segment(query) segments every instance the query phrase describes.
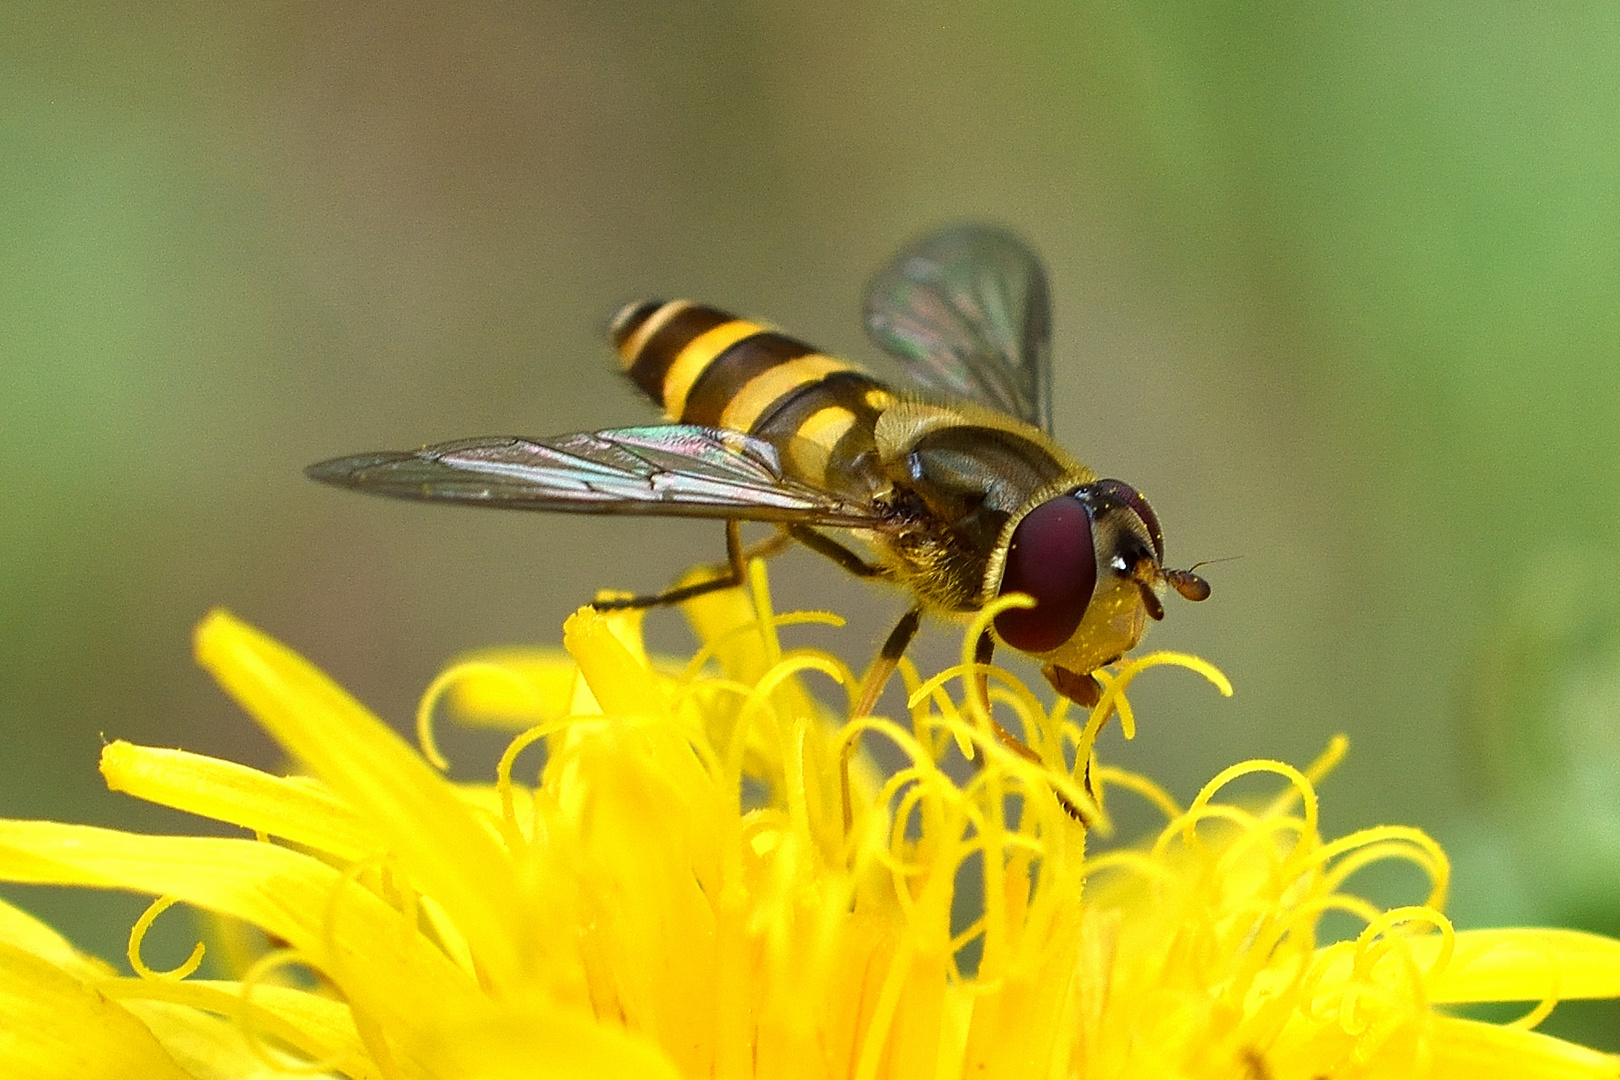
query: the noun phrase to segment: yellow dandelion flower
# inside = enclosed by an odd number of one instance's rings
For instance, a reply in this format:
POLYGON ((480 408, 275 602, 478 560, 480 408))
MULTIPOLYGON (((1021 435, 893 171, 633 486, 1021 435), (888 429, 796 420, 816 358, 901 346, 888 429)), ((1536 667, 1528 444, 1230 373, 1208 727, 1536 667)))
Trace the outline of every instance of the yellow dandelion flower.
POLYGON ((758 572, 753 591, 710 595, 686 609, 705 645, 689 662, 648 658, 635 615, 580 610, 564 627, 564 653, 488 653, 451 668, 426 695, 419 753, 301 657, 224 613, 211 614, 197 629, 198 659, 299 764, 304 775, 279 777, 213 758, 113 742, 101 764, 112 788, 243 828, 243 837, 151 836, 49 821, 0 821, 0 880, 131 890, 157 898, 130 936, 131 976, 79 952, 42 922, 0 904, 0 1072, 7 1076, 202 1078, 315 1074, 384 1080, 526 1077, 1018 1078, 1617 1077, 1620 1060, 1533 1031, 1557 999, 1620 995, 1620 941, 1562 930, 1454 931, 1444 916, 1445 854, 1419 830, 1390 826, 1327 841, 1318 833, 1316 783, 1345 749, 1340 741, 1306 770, 1264 760, 1228 768, 1184 807, 1146 779, 1094 763, 1090 742, 1111 712, 1131 722, 1126 686, 1146 666, 1180 663, 1225 686, 1219 672, 1191 658, 1158 653, 1120 666, 1090 717, 1049 710, 1007 673, 964 663, 926 682, 903 664, 911 696, 903 719, 838 720, 805 684, 851 691, 858 680, 830 654, 782 646, 780 627, 824 615, 775 616, 758 572), (140 935, 174 901, 261 931, 226 950, 232 978, 197 978, 198 954, 175 972, 152 972, 140 958, 140 935), (520 727, 489 785, 455 785, 437 768, 428 716, 444 695, 472 722, 520 727), (1347 881, 1366 864, 1391 858, 1419 866, 1432 887, 1409 906, 1384 911, 1351 893, 1347 881), (1089 853, 1112 799, 1147 798, 1167 819, 1150 843, 1089 853), (1488 1001, 1538 1002, 1517 1024, 1493 1025, 1448 1015, 1445 1005, 1488 1001), (1257 773, 1276 778, 1269 805, 1227 795, 1232 780, 1257 773), (1319 921, 1332 911, 1360 920, 1355 939, 1321 941, 1319 921), (865 755, 879 741, 902 763, 884 774, 865 755), (520 783, 526 748, 544 743, 543 768, 520 783), (1028 753, 1002 739, 988 709, 1016 730, 1028 753))

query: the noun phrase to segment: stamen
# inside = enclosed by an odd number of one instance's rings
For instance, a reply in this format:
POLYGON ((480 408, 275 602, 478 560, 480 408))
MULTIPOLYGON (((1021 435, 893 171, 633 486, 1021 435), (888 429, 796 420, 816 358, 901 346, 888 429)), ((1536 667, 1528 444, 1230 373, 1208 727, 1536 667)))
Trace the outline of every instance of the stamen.
POLYGON ((437 703, 458 681, 474 677, 490 676, 510 684, 525 698, 538 708, 543 700, 533 686, 508 667, 486 661, 469 661, 450 666, 436 676, 420 699, 416 715, 416 735, 424 758, 441 772, 448 772, 449 764, 437 744, 433 721, 437 703))
POLYGON ((232 1018, 251 1055, 259 1059, 269 1070, 297 1075, 321 1075, 339 1070, 348 1060, 349 1054, 335 1050, 325 1059, 319 1061, 300 1059, 274 1049, 265 1043, 258 1028, 253 1022, 256 1012, 252 999, 256 988, 276 969, 298 965, 314 968, 302 954, 290 947, 267 952, 243 975, 240 986, 239 1005, 232 1018))
POLYGON ((132 927, 125 952, 132 968, 140 978, 177 981, 187 978, 199 968, 205 952, 204 944, 198 941, 188 958, 176 967, 167 971, 158 971, 151 968, 145 963, 141 955, 141 946, 145 935, 155 921, 157 917, 178 901, 175 896, 160 896, 153 901, 132 927))

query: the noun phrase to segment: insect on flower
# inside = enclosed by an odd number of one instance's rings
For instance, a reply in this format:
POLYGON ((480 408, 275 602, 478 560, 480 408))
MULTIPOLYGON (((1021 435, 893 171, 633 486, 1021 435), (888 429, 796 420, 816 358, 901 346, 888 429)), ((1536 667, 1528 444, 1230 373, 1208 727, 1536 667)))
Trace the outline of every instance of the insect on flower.
POLYGON ((1051 686, 1075 702, 1095 705, 1101 688, 1092 673, 1135 647, 1149 620, 1164 617, 1160 596, 1166 584, 1191 601, 1208 597, 1209 584, 1191 570, 1166 569, 1160 521, 1139 491, 1118 479, 1100 479, 1051 438, 1050 309, 1045 270, 1028 246, 1004 229, 969 222, 932 232, 901 251, 867 286, 864 317, 869 334, 924 390, 898 391, 845 361, 756 323, 690 301, 641 301, 619 311, 609 332, 629 377, 666 413, 667 424, 538 438, 483 438, 327 460, 306 470, 313 479, 385 496, 518 509, 717 518, 726 521, 728 567, 714 580, 596 606, 639 607, 670 603, 742 582, 746 555, 738 523, 767 521, 779 530, 754 553, 769 554, 795 540, 859 576, 894 581, 910 591, 914 604, 889 636, 865 683, 855 716, 868 712, 927 612, 964 618, 1006 593, 1028 594, 1035 606, 1002 610, 977 644, 978 659, 988 664, 997 641, 1037 658, 1051 686), (870 550, 861 554, 826 531, 847 530, 870 550))

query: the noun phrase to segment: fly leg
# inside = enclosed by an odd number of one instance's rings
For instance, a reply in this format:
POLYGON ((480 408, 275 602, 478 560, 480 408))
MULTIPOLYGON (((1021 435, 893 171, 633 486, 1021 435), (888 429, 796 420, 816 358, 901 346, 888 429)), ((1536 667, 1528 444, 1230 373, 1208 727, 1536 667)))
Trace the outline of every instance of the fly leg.
MULTIPOLYGON (((864 679, 860 696, 851 715, 857 717, 867 716, 920 626, 921 607, 908 612, 895 627, 864 679)), ((872 579, 890 576, 893 571, 887 566, 866 562, 860 555, 811 527, 796 523, 784 526, 786 535, 837 563, 848 572, 859 577, 872 579)))
POLYGON ((919 630, 921 613, 921 608, 913 608, 904 615, 892 631, 862 682, 861 694, 852 713, 852 719, 869 715, 888 680, 896 668, 899 660, 919 630))
MULTIPOLYGON (((899 660, 919 630, 922 608, 913 608, 905 614, 893 629, 863 680, 860 696, 851 714, 852 719, 867 716, 896 668, 899 660)), ((840 765, 844 821, 846 834, 852 825, 853 815, 850 787, 849 766, 857 742, 852 738, 845 742, 840 765)))
MULTIPOLYGON (((988 689, 989 681, 987 672, 979 671, 974 675, 980 701, 983 705, 993 733, 1003 745, 1025 759, 1037 764, 1042 763, 1036 752, 1021 739, 1003 727, 995 718, 989 709, 988 689)), ((989 666, 994 654, 995 642, 989 632, 985 631, 976 642, 974 660, 975 664, 989 666)))
MULTIPOLYGON (((978 692, 985 707, 993 733, 1002 744, 1021 757, 1037 765, 1044 765, 1038 754, 1025 742, 1007 730, 990 714, 988 698, 988 673, 981 671, 976 674, 978 692)), ((976 664, 989 665, 993 656, 995 642, 987 630, 976 643, 974 660, 976 664)), ((1059 791, 1053 791, 1064 811, 1083 825, 1091 824, 1084 813, 1059 791)), ((1085 791, 1095 799, 1097 792, 1093 789, 1089 756, 1083 766, 1082 784, 1085 791)))
POLYGON ((868 579, 889 576, 892 572, 888 567, 867 562, 860 555, 815 529, 802 524, 792 523, 784 526, 786 535, 798 541, 815 552, 834 561, 845 570, 855 576, 868 579))
MULTIPOLYGON (((851 714, 852 718, 867 717, 920 626, 921 608, 913 608, 905 614, 894 628, 862 681, 860 693, 851 714)), ((801 543, 811 550, 829 559, 854 576, 869 579, 891 576, 892 571, 889 567, 868 562, 855 552, 810 526, 797 523, 783 525, 783 535, 801 543)), ((852 826, 853 814, 849 770, 856 743, 854 738, 845 742, 841 755, 840 768, 843 817, 846 835, 852 826)))
POLYGON ((746 580, 746 566, 749 559, 755 557, 769 558, 787 547, 788 537, 780 532, 745 551, 742 544, 739 521, 726 521, 727 562, 719 576, 684 586, 673 587, 658 593, 593 601, 593 606, 599 611, 648 608, 675 604, 705 594, 738 586, 746 580))
POLYGON ((859 555, 812 528, 798 524, 784 525, 781 531, 745 551, 742 546, 739 521, 727 521, 726 526, 728 560, 723 572, 714 578, 683 586, 673 587, 658 593, 595 601, 592 605, 601 611, 648 608, 675 604, 697 596, 738 586, 746 580, 746 563, 751 557, 770 558, 785 549, 790 540, 797 540, 815 552, 831 559, 856 576, 867 578, 886 576, 891 572, 885 567, 865 562, 859 555))

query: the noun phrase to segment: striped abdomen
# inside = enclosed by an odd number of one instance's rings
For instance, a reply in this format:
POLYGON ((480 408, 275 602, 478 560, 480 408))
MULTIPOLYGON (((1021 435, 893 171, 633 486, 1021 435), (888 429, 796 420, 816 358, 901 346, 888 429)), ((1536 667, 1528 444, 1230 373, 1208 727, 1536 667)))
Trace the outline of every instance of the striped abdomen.
POLYGON ((675 422, 725 428, 754 435, 776 445, 787 470, 812 483, 838 488, 867 486, 875 420, 893 399, 884 387, 848 362, 821 354, 809 345, 720 311, 685 301, 643 301, 626 306, 613 321, 610 334, 628 375, 675 422))

